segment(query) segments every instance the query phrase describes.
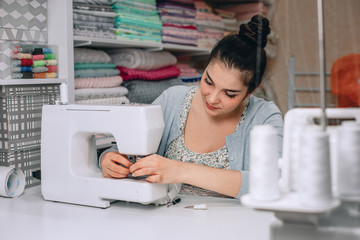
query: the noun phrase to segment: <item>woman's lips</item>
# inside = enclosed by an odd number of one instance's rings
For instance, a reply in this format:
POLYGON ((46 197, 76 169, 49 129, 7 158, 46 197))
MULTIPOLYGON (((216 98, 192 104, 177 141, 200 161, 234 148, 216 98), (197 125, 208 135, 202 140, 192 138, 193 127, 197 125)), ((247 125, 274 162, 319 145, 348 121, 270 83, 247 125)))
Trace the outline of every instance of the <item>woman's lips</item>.
POLYGON ((214 107, 211 105, 206 101, 206 107, 210 110, 214 111, 215 110, 219 108, 214 107))

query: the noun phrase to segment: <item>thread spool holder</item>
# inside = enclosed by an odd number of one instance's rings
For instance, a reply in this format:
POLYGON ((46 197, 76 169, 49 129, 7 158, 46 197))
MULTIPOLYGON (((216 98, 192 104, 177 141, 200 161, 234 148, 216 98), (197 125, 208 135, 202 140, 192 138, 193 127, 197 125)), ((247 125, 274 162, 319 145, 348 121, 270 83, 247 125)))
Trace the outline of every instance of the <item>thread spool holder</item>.
MULTIPOLYGON (((357 208, 360 215, 360 207, 355 207, 360 205, 360 198, 341 198, 337 197, 336 182, 336 133, 337 129, 341 125, 332 125, 327 127, 325 131, 329 134, 330 140, 330 150, 331 164, 332 188, 334 195, 334 201, 327 206, 315 208, 303 207, 298 200, 298 192, 293 189, 293 184, 291 176, 291 155, 291 133, 296 126, 303 125, 319 125, 321 116, 321 108, 297 108, 288 111, 284 118, 283 156, 279 161, 279 168, 281 172, 281 176, 279 180, 279 187, 281 194, 280 199, 272 201, 252 201, 249 194, 243 196, 241 199, 242 204, 246 206, 254 209, 274 212, 276 217, 284 221, 291 222, 304 222, 313 224, 317 224, 322 221, 325 217, 331 215, 331 212, 337 208, 351 205, 355 212, 357 208)), ((340 123, 346 120, 353 120, 360 125, 360 109, 354 108, 327 108, 326 113, 330 123, 331 121, 340 123)))

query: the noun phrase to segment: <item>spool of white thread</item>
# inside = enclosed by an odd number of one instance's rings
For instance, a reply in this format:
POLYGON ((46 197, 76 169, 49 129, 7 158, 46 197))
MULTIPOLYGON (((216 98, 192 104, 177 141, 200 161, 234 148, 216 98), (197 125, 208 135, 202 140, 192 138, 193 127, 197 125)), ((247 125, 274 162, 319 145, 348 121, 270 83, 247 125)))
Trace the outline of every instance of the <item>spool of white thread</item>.
POLYGON ((250 198, 255 201, 270 201, 278 199, 280 197, 278 184, 279 176, 278 164, 279 156, 277 150, 278 150, 277 133, 275 129, 270 125, 260 125, 253 128, 250 135, 250 164, 249 187, 250 198))
POLYGON ((60 86, 60 103, 63 104, 68 104, 68 88, 66 83, 61 83, 60 86))
POLYGON ((314 208, 322 208, 331 205, 333 201, 331 183, 330 151, 329 140, 329 134, 320 130, 320 128, 314 126, 305 128, 301 136, 301 159, 299 167, 300 180, 299 185, 299 203, 305 207, 314 208))
POLYGON ((16 169, 12 167, 8 167, 0 166, 0 196, 9 197, 15 197, 19 196, 23 193, 25 186, 25 177, 23 173, 20 169, 16 169))
POLYGON ((337 160, 338 158, 337 167, 337 191, 339 198, 345 199, 348 198, 360 198, 360 126, 353 123, 348 123, 344 122, 341 127, 338 128, 337 135, 338 138, 337 143, 337 160))

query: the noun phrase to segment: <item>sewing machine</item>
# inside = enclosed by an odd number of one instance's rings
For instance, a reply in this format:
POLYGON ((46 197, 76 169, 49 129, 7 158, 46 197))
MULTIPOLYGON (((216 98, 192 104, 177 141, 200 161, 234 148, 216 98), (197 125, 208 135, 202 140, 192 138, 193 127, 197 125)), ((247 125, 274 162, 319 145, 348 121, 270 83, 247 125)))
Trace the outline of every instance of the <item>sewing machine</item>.
POLYGON ((150 183, 144 180, 126 178, 122 179, 116 179, 104 178, 98 165, 94 136, 98 134, 106 134, 113 135, 120 153, 130 155, 147 155, 156 153, 164 127, 164 122, 161 107, 157 105, 132 105, 110 106, 80 105, 45 105, 42 110, 41 155, 41 184, 42 194, 45 200, 56 201, 105 208, 109 207, 112 201, 120 200, 145 204, 165 204, 173 200, 179 192, 179 184, 160 184, 150 183))
POLYGON ((313 126, 318 125, 320 120, 321 110, 316 108, 306 109, 297 108, 288 111, 285 116, 284 121, 284 129, 283 152, 282 158, 278 163, 281 174, 278 184, 281 194, 280 198, 272 201, 254 201, 249 194, 245 195, 241 199, 242 204, 251 208, 264 211, 273 211, 276 217, 271 226, 271 238, 276 240, 285 239, 358 239, 360 235, 360 195, 349 197, 339 194, 337 174, 338 166, 341 162, 337 154, 337 144, 342 140, 337 138, 337 129, 343 121, 350 121, 354 124, 360 125, 360 110, 357 108, 330 108, 326 109, 326 113, 329 123, 326 130, 329 136, 331 173, 331 186, 334 199, 331 203, 325 206, 313 207, 308 207, 299 203, 299 184, 296 178, 299 174, 299 170, 306 169, 306 166, 301 166, 297 165, 299 152, 294 152, 294 145, 298 140, 305 126, 313 126))

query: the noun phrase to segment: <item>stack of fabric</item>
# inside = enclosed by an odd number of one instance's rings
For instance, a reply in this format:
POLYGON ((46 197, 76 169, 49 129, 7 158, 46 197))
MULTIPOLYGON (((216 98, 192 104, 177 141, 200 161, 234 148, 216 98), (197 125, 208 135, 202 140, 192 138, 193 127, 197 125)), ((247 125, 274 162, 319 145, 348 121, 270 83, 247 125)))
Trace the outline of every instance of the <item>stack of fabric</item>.
POLYGON ((134 40, 161 43, 161 35, 162 25, 158 13, 156 9, 156 0, 111 0, 112 6, 116 13, 115 28, 116 38, 122 40, 134 40))
POLYGON ((222 4, 218 7, 223 10, 235 13, 235 18, 237 19, 239 27, 241 23, 247 23, 254 15, 259 14, 264 15, 262 16, 267 16, 268 8, 268 7, 267 3, 261 2, 249 2, 251 3, 222 4))
POLYGON ((196 13, 194 5, 193 0, 159 0, 157 7, 163 25, 162 38, 162 43, 180 44, 184 45, 197 46, 197 42, 198 34, 195 23, 195 13, 196 13))
POLYGON ((240 25, 238 23, 236 18, 235 17, 235 12, 228 11, 217 8, 214 8, 213 10, 215 14, 216 14, 222 18, 222 22, 224 23, 224 35, 235 32, 238 32, 239 30, 240 25))
POLYGON ((176 65, 179 69, 180 70, 180 74, 179 76, 183 82, 187 85, 199 85, 202 75, 196 69, 191 67, 189 64, 181 63, 177 63, 176 65))
POLYGON ((116 15, 108 0, 73 0, 73 28, 74 36, 81 36, 101 38, 115 39, 114 23, 116 15))
POLYGON ((198 47, 205 48, 211 48, 224 36, 224 32, 225 26, 221 16, 215 15, 212 11, 211 7, 201 0, 198 0, 194 2, 196 10, 196 26, 199 33, 198 40, 198 47))
POLYGON ((97 50, 82 48, 74 48, 74 65, 75 73, 74 71, 75 83, 75 102, 79 104, 123 104, 130 103, 126 96, 128 90, 124 87, 119 85, 124 81, 119 74, 120 73, 115 64, 112 63, 109 55, 105 52, 101 50, 97 50))
POLYGON ((177 61, 176 57, 169 52, 165 51, 157 52, 150 52, 140 49, 134 49, 129 48, 125 49, 113 50, 110 55, 113 63, 117 65, 117 67, 120 71, 120 75, 124 81, 122 85, 128 89, 127 97, 131 103, 144 103, 148 104, 153 102, 162 92, 171 86, 178 85, 183 85, 182 81, 179 77, 180 71, 176 66, 177 61))

